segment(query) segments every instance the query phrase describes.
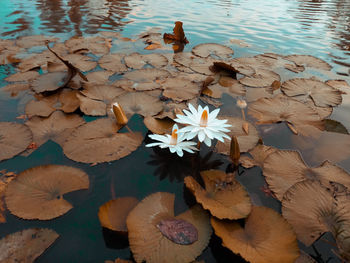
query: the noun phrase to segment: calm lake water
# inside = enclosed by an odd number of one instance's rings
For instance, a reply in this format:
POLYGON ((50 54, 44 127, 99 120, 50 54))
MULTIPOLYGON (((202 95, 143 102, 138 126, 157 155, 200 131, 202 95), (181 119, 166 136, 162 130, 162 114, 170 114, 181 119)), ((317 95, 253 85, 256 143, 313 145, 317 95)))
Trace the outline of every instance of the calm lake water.
MULTIPOLYGON (((75 35, 89 36, 102 31, 115 31, 122 32, 123 36, 131 38, 156 26, 162 33, 171 31, 175 21, 179 20, 183 22, 186 35, 190 42, 184 49, 189 52, 192 47, 200 43, 214 42, 231 46, 235 51, 236 57, 271 52, 282 54, 309 54, 323 59, 332 65, 332 78, 350 80, 350 0, 305 1, 299 0, 211 0, 183 1, 155 0, 151 1, 77 0, 0 0, 0 30, 1 38, 15 38, 19 36, 40 34, 57 36, 64 40, 75 35), (231 39, 239 39, 250 46, 244 47, 232 44, 231 39)), ((119 257, 126 259, 130 257, 130 249, 110 239, 108 233, 102 231, 97 215, 98 207, 113 197, 134 196, 140 199, 154 192, 163 191, 175 193, 176 197, 175 206, 177 212, 184 211, 192 201, 182 182, 185 172, 178 169, 184 164, 182 159, 165 157, 143 145, 132 154, 120 160, 91 167, 68 159, 63 155, 61 147, 53 142, 48 142, 27 157, 18 156, 9 160, 0 162, 0 170, 6 169, 17 173, 31 167, 43 164, 64 164, 81 168, 89 174, 91 185, 90 190, 68 194, 67 199, 73 202, 74 208, 66 214, 56 219, 48 221, 29 221, 7 214, 8 223, 0 225, 0 237, 30 227, 46 227, 54 230, 61 235, 51 248, 39 258, 37 262, 101 262, 119 257)), ((260 189, 263 181, 259 167, 248 170, 239 178, 258 203, 280 210, 280 204, 270 197, 265 196, 260 189)), ((233 254, 219 245, 221 241, 217 238, 213 238, 209 246, 199 259, 209 262, 233 262, 233 254)), ((266 144, 284 148, 293 148, 291 135, 285 128, 277 126, 272 133, 264 133, 263 126, 260 131, 266 144), (280 140, 275 140, 278 133, 280 140)), ((16 121, 18 100, 8 100, 8 95, 0 91, 0 121, 16 121)), ((208 155, 210 151, 204 147, 201 152, 200 167, 226 169, 227 161, 217 154, 208 155)), ((341 122, 350 130, 350 100, 348 99, 332 113, 331 118, 341 122)), ((130 127, 134 130, 142 131, 145 136, 147 131, 140 116, 133 116, 130 127)), ((330 254, 330 248, 323 242, 317 241, 316 247, 326 260, 330 254)), ((4 79, 11 70, 0 66, 0 87, 7 85, 4 79)), ((224 97, 225 104, 222 111, 229 112, 232 105, 230 99, 224 97)), ((344 158, 338 163, 350 172, 349 158, 344 158)), ((306 156, 305 159, 316 164, 320 161, 306 156)), ((334 259, 329 262, 338 262, 334 259)))

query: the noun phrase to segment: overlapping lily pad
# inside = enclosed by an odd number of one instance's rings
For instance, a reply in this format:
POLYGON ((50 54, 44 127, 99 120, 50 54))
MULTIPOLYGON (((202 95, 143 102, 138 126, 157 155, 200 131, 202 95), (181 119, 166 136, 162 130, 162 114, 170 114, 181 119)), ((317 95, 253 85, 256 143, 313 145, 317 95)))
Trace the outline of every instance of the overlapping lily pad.
POLYGON ((202 188, 193 177, 187 176, 184 181, 186 185, 195 196, 197 201, 206 209, 208 209, 212 215, 220 219, 237 219, 244 218, 251 212, 251 205, 250 198, 248 194, 239 182, 232 178, 229 178, 225 172, 218 170, 210 170, 201 172, 201 176, 205 184, 205 189, 202 188))
POLYGON ((126 156, 137 149, 142 142, 143 138, 142 134, 136 132, 134 133, 117 133, 120 127, 111 119, 103 118, 85 124, 76 129, 67 139, 63 145, 63 151, 66 156, 74 161, 86 163, 98 163, 114 161, 126 156))
POLYGON ((28 126, 19 123, 5 122, 0 122, 0 161, 4 160, 9 159, 24 151, 30 144, 33 140, 32 133, 28 126))
POLYGON ((263 98, 251 103, 247 113, 257 119, 259 124, 265 124, 281 122, 286 122, 287 124, 294 133, 299 133, 311 136, 315 134, 315 133, 319 133, 323 126, 320 116, 311 108, 300 102, 282 95, 278 95, 271 98, 263 98))
POLYGON ((125 63, 129 68, 136 69, 140 69, 144 67, 146 65, 150 65, 156 68, 160 68, 166 66, 168 63, 168 59, 163 55, 158 53, 142 55, 136 52, 129 55, 125 56, 124 61, 125 59, 125 63))
MULTIPOLYGON (((239 144, 240 150, 242 152, 246 152, 255 147, 259 139, 259 137, 258 133, 256 129, 252 124, 241 119, 235 117, 221 116, 220 118, 229 120, 226 122, 232 126, 228 128, 231 130, 228 134, 230 137, 235 136, 236 136, 239 144), (248 123, 248 134, 244 131, 243 126, 246 123, 248 123)), ((227 155, 229 155, 230 151, 230 141, 226 139, 224 143, 218 141, 216 145, 216 150, 220 153, 227 155)))
POLYGON ((99 65, 104 69, 112 72, 119 73, 125 72, 128 70, 124 63, 123 62, 124 54, 116 53, 112 54, 108 54, 103 56, 99 61, 99 65))
POLYGON ((162 69, 150 68, 145 68, 147 69, 142 69, 129 72, 125 73, 124 76, 127 79, 132 80, 136 82, 148 82, 153 81, 159 79, 163 79, 169 76, 171 74, 166 70, 162 69))
POLYGON ((286 95, 293 97, 300 100, 305 100, 305 96, 306 97, 310 96, 316 106, 322 107, 335 106, 341 104, 342 100, 341 93, 337 90, 321 81, 313 79, 306 79, 296 78, 294 79, 288 80, 283 83, 281 89, 286 95))
POLYGON ((280 81, 280 76, 276 73, 270 70, 262 69, 258 68, 260 69, 256 69, 254 74, 250 76, 245 77, 241 79, 239 79, 239 82, 244 85, 251 87, 262 87, 271 86, 271 84, 275 81, 280 81))
POLYGON ((30 263, 35 261, 46 249, 50 247, 59 236, 55 231, 49 229, 39 228, 33 228, 29 229, 26 229, 6 236, 0 240, 0 262, 23 262, 30 263))
POLYGON ((22 172, 13 180, 7 186, 5 197, 6 204, 11 213, 21 218, 28 219, 32 219, 47 220, 55 218, 64 214, 74 207, 62 197, 65 194, 74 191, 89 188, 89 179, 86 173, 79 169, 67 166, 59 165, 46 165, 44 166, 39 166, 28 169, 22 172))
POLYGON ((319 167, 311 168, 307 166, 298 152, 287 150, 276 150, 275 152, 270 154, 264 161, 263 171, 270 189, 274 192, 278 199, 282 200, 283 196, 288 189, 298 182, 306 180, 314 180, 319 181, 326 187, 330 187, 330 183, 333 182, 339 183, 350 189, 350 175, 345 171, 339 167, 327 161, 320 166, 319 167))
POLYGON ((307 67, 311 67, 324 70, 330 70, 332 67, 326 62, 320 59, 310 55, 290 55, 283 57, 286 59, 293 62, 298 66, 299 66, 303 65, 307 67))
POLYGON ((204 44, 200 44, 192 48, 192 53, 200 57, 205 58, 209 56, 213 56, 221 58, 226 58, 231 57, 234 53, 234 51, 230 48, 226 46, 220 44, 214 43, 206 43, 204 44))
POLYGON ((299 250, 296 237, 291 227, 281 215, 270 208, 253 206, 249 216, 246 218, 244 228, 237 222, 233 221, 221 221, 212 217, 211 222, 216 234, 222 239, 223 245, 235 253, 237 253, 247 260, 252 263, 279 263, 283 262, 288 263, 293 263, 299 257, 299 250))
MULTIPOLYGON (((195 206, 183 213, 176 216, 174 214, 174 195, 169 193, 163 193, 159 192, 150 195, 140 202, 130 213, 127 219, 127 225, 129 236, 130 247, 136 262, 141 262, 146 261, 152 263, 164 262, 170 260, 175 263, 192 262, 205 248, 208 244, 212 231, 210 226, 208 214, 199 206, 195 206), (168 220, 170 219, 184 220, 193 225, 198 230, 198 240, 191 244, 183 245, 175 243, 162 234, 158 227, 162 220, 168 220)), ((181 235, 182 231, 177 234, 181 235)))
POLYGON ((181 101, 193 99, 194 97, 198 96, 200 90, 199 85, 184 77, 177 77, 175 78, 168 78, 161 84, 163 91, 164 89, 163 94, 164 96, 172 99, 175 101, 181 102, 181 101))

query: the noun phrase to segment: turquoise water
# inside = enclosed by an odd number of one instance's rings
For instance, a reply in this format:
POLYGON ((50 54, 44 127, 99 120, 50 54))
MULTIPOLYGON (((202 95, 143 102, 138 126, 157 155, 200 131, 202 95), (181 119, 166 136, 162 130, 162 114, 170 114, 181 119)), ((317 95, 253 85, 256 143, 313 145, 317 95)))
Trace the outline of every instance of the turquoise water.
MULTIPOLYGON (((144 1, 82 0, 40 0, 32 1, 0 0, 0 28, 1 38, 15 38, 19 36, 39 34, 58 36, 63 40, 75 35, 91 36, 101 31, 115 31, 122 32, 123 36, 132 38, 145 31, 155 27, 162 33, 171 31, 175 20, 183 21, 186 35, 190 42, 185 48, 186 52, 199 43, 213 42, 229 45, 235 50, 235 56, 273 52, 281 54, 309 54, 323 59, 333 66, 332 74, 333 78, 349 80, 350 70, 350 2, 345 0, 306 1, 296 0, 252 0, 172 1, 166 0, 144 1), (231 43, 230 39, 238 39, 245 42, 250 47, 244 47, 231 43)), ((53 246, 39 258, 37 262, 101 262, 119 257, 126 259, 131 255, 129 248, 111 247, 107 234, 102 231, 97 215, 99 206, 114 197, 133 196, 141 199, 153 192, 164 191, 175 193, 176 197, 175 203, 176 212, 184 211, 191 201, 188 194, 184 189, 182 180, 187 172, 183 159, 164 157, 151 149, 144 147, 145 143, 132 154, 120 160, 91 167, 68 159, 63 155, 61 147, 53 142, 48 142, 27 157, 18 156, 10 160, 0 162, 0 170, 5 169, 16 172, 42 164, 64 164, 81 168, 89 174, 91 187, 88 191, 81 191, 69 194, 66 198, 73 203, 74 208, 66 214, 56 219, 48 221, 32 221, 22 220, 7 213, 7 223, 0 226, 0 237, 30 227, 47 227, 55 230, 60 236, 53 246)), ((279 209, 279 204, 270 197, 265 196, 259 188, 263 183, 259 168, 254 168, 244 172, 240 180, 261 204, 279 209)), ((233 262, 233 255, 219 245, 220 241, 216 238, 212 240, 209 246, 200 258, 208 262, 233 262)), ((7 95, 0 92, 0 121, 16 121, 18 100, 9 100, 7 95)), ((286 148, 290 145, 290 138, 281 127, 279 142, 274 134, 265 136, 264 143, 286 148)), ((350 130, 350 105, 345 103, 333 113, 332 118, 342 122, 350 130)), ((213 154, 208 165, 198 160, 200 167, 225 169, 228 162, 219 155, 213 154)), ((147 131, 140 116, 134 116, 131 122, 131 128, 146 135, 147 131)), ((322 242, 317 242, 316 246, 326 259, 330 249, 322 242)), ((0 80, 12 73, 11 68, 0 67, 0 80)), ((230 99, 225 97, 223 111, 229 111, 230 99)), ((350 169, 350 164, 348 159, 342 162, 343 168, 350 169)), ((208 149, 204 148, 201 152, 201 160, 205 159, 208 149)), ((0 87, 7 85, 4 81, 0 81, 0 87)))

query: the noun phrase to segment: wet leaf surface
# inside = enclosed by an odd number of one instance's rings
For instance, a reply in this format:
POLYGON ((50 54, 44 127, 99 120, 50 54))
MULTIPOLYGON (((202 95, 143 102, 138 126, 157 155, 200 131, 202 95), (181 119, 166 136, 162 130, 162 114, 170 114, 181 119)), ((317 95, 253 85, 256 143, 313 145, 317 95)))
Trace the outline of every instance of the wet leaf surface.
POLYGON ((188 245, 193 243, 197 241, 198 239, 198 232, 196 228, 190 223, 184 220, 180 219, 165 219, 161 221, 157 224, 157 228, 161 231, 163 235, 173 242, 177 244, 184 245, 188 245))
POLYGON ((28 219, 32 219, 47 220, 55 218, 64 214, 74 207, 62 197, 64 194, 81 189, 89 189, 89 180, 87 174, 80 169, 61 165, 47 165, 45 166, 39 166, 28 169, 22 172, 13 180, 7 186, 5 197, 6 204, 11 213, 21 218, 28 219))
POLYGON ((35 261, 42 253, 52 245, 59 236, 55 231, 49 229, 39 228, 32 228, 28 229, 8 235, 0 240, 0 251, 1 249, 0 260, 2 262, 26 262, 30 263, 35 261))

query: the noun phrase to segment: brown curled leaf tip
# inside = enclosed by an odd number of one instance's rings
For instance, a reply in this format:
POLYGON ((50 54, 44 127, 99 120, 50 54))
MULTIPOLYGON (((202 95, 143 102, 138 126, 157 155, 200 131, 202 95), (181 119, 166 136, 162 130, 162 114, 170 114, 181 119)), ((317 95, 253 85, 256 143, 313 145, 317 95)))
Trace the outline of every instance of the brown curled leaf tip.
POLYGON ((157 225, 157 227, 165 237, 177 244, 186 245, 192 244, 193 243, 198 240, 198 232, 196 228, 190 223, 186 221, 181 219, 177 219, 173 218, 174 219, 168 219, 160 221, 157 225))

